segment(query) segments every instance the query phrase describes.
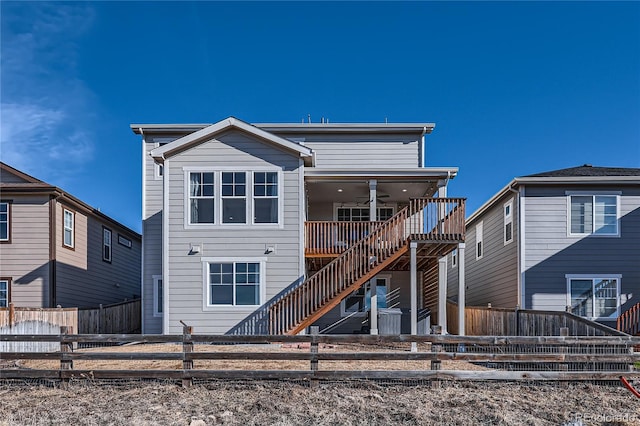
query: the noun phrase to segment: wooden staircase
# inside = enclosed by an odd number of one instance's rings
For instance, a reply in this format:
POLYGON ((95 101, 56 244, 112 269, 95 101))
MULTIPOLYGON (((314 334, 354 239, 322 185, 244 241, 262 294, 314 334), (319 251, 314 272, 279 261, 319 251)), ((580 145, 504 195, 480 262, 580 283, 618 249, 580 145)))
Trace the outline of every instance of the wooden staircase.
POLYGON ((616 329, 630 335, 640 335, 640 302, 630 308, 618 317, 616 329))
POLYGON ((360 287, 407 252, 411 239, 440 241, 464 237, 464 199, 421 198, 411 200, 409 204, 388 220, 379 224, 320 270, 272 304, 269 309, 269 334, 297 334, 340 303, 342 299, 360 287))

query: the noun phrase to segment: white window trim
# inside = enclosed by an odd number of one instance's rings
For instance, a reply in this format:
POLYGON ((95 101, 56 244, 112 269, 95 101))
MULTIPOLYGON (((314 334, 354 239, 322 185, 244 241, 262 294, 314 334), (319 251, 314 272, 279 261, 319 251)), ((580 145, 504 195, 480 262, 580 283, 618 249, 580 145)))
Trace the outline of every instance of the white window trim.
MULTIPOLYGON (((338 222, 338 208, 354 208, 367 209, 370 207, 367 205, 362 205, 362 203, 355 203, 357 202, 349 203, 343 203, 333 202, 333 220, 338 222)), ((397 213, 397 203, 387 203, 383 206, 377 205, 377 209, 384 208, 392 208, 392 216, 397 213)))
POLYGON ((222 311, 245 312, 250 313, 265 303, 266 299, 266 267, 267 257, 202 257, 201 260, 202 264, 203 284, 203 303, 202 307, 203 311, 222 311), (256 305, 213 305, 209 304, 210 296, 210 287, 209 263, 232 263, 230 262, 253 263, 260 263, 260 304, 256 305))
POLYGON ((457 247, 456 249, 452 250, 451 255, 451 259, 452 259, 451 263, 451 267, 453 268, 457 266, 458 251, 457 247))
MULTIPOLYGON (((158 281, 162 281, 164 290, 164 282, 162 279, 163 275, 152 275, 153 283, 153 317, 162 317, 163 313, 159 311, 158 298, 158 281)), ((163 311, 165 306, 162 306, 163 311)), ((163 299, 164 301, 164 296, 163 299)))
POLYGON ((620 304, 622 274, 565 274, 566 282, 566 306, 571 306, 571 280, 576 280, 580 279, 585 280, 608 279, 616 279, 617 283, 617 299, 616 304, 617 304, 615 317, 584 317, 593 321, 612 321, 617 319, 620 315, 621 303, 620 304))
MULTIPOLYGON (((504 219, 503 228, 503 241, 505 246, 513 242, 514 238, 513 211, 513 197, 510 200, 503 204, 503 215, 504 219), (511 239, 507 240, 507 234, 506 230, 508 224, 511 224, 511 239), (509 213, 507 216, 506 210, 509 206, 509 213)), ((484 247, 483 250, 484 253, 484 247)))
POLYGON ((479 260, 483 258, 486 247, 485 247, 483 239, 483 221, 482 221, 477 224, 476 223, 475 232, 475 250, 476 260, 479 260), (481 253, 482 254, 478 255, 478 243, 480 243, 481 249, 481 253))
POLYGON ((7 201, 1 201, 0 204, 6 204, 7 208, 7 218, 6 222, 7 230, 7 238, 0 238, 0 241, 4 242, 8 242, 11 241, 11 203, 7 201))
POLYGON ((102 260, 111 264, 113 255, 113 233, 111 229, 103 227, 103 232, 102 255, 102 260), (108 259, 105 255, 105 247, 109 247, 109 254, 108 259), (105 238, 108 232, 109 240, 107 244, 106 238, 105 238))
POLYGON ((75 212, 67 209, 63 209, 63 233, 62 240, 63 246, 71 248, 75 248, 75 212), (71 241, 68 245, 65 240, 65 236, 67 229, 71 230, 71 241), (67 213, 71 215, 71 227, 69 228, 66 225, 66 217, 65 217, 67 213))
POLYGON ((0 279, 0 283, 4 283, 6 284, 7 296, 6 305, 4 306, 0 305, 0 307, 8 307, 10 302, 10 291, 11 293, 10 284, 10 280, 4 279, 0 279))
MULTIPOLYGON (((349 295, 342 299, 340 303, 340 311, 341 317, 348 317, 346 316, 355 317, 365 317, 367 312, 347 312, 345 302, 346 304, 346 299, 349 295)), ((369 280, 362 286, 370 285, 371 282, 379 279, 383 279, 386 281, 386 285, 387 295, 388 295, 390 290, 391 284, 392 274, 388 273, 380 273, 369 280)), ((366 291, 365 296, 366 298, 366 291)))
POLYGON ((567 221, 567 236, 572 237, 580 237, 591 236, 601 238, 617 238, 621 236, 620 221, 620 197, 622 193, 621 191, 565 191, 567 202, 567 213, 566 217, 567 221), (571 228, 571 196, 592 196, 594 199, 592 205, 594 210, 595 210, 595 196, 616 196, 616 234, 601 234, 595 233, 595 211, 592 212, 592 215, 594 223, 592 224, 593 230, 591 233, 572 233, 571 228))
MULTIPOLYGON (((252 211, 251 207, 253 206, 253 190, 252 181, 248 183, 249 179, 253 180, 253 173, 249 173, 245 170, 222 170, 216 175, 219 176, 219 185, 218 185, 214 175, 215 192, 217 201, 219 200, 217 207, 220 220, 218 223, 226 227, 233 226, 239 226, 243 227, 252 224, 252 211), (222 177, 223 173, 244 173, 245 177, 245 196, 239 196, 233 195, 229 196, 222 196, 222 177), (223 223, 224 200, 241 200, 245 200, 245 223, 223 223)), ((232 184, 235 188, 235 183, 232 184)))
POLYGON ((235 167, 183 167, 184 179, 184 192, 183 196, 184 204, 184 229, 228 229, 247 228, 274 229, 284 229, 284 176, 281 168, 269 167, 260 167, 249 170, 245 170, 235 167), (189 222, 190 217, 189 206, 189 172, 203 172, 214 173, 214 223, 193 224, 189 222), (254 219, 253 176, 254 172, 276 172, 278 177, 278 223, 254 223, 254 219), (246 197, 246 211, 247 223, 222 223, 222 172, 244 172, 247 178, 246 197))

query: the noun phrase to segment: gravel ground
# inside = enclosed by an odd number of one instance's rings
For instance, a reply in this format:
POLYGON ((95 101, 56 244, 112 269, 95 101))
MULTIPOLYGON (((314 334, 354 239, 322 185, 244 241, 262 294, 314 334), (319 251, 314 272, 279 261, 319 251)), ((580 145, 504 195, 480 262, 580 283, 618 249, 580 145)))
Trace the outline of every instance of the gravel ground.
POLYGON ((234 425, 433 425, 640 425, 640 401, 622 387, 586 385, 552 385, 476 383, 443 383, 439 389, 425 385, 401 386, 383 386, 370 382, 359 382, 351 384, 321 384, 314 389, 299 383, 263 382, 232 383, 216 382, 185 388, 169 383, 123 383, 116 385, 77 383, 65 390, 41 385, 11 385, 0 383, 0 425, 175 425, 198 426, 223 424, 234 425))

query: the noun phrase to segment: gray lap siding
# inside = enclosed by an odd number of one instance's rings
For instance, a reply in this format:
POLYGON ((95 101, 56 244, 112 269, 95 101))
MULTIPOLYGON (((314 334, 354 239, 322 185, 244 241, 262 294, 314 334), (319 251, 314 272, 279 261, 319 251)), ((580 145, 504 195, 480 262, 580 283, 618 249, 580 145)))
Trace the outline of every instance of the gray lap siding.
MULTIPOLYGON (((225 134, 171 157, 165 170, 165 177, 168 181, 168 277, 165 281, 168 294, 165 325, 165 333, 179 333, 183 330, 179 320, 195 327, 198 333, 222 334, 254 311, 256 307, 217 307, 205 306, 206 290, 204 282, 203 259, 264 259, 265 301, 298 279, 304 273, 300 269, 300 258, 302 247, 300 228, 301 215, 300 200, 300 174, 302 170, 299 158, 235 131, 225 134), (191 167, 215 172, 224 171, 280 170, 282 207, 282 226, 239 225, 235 226, 218 225, 185 228, 185 175, 191 167), (200 253, 189 254, 191 245, 199 245, 200 253), (266 254, 265 250, 266 246, 275 246, 275 253, 266 254)), ((219 197, 216 201, 216 209, 219 202, 219 197)))
POLYGON ((560 310, 565 310, 567 303, 567 283, 566 274, 622 274, 621 285, 622 311, 638 300, 640 289, 640 211, 640 188, 631 186, 557 187, 543 187, 527 186, 526 190, 525 293, 526 308, 560 310), (619 192, 619 219, 620 237, 590 236, 568 236, 567 231, 568 224, 567 211, 567 191, 596 192, 619 192))

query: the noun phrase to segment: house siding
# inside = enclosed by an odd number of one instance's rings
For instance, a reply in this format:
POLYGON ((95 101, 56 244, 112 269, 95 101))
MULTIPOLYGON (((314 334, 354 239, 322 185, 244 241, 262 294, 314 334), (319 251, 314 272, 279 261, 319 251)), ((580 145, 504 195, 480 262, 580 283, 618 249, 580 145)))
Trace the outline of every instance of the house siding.
POLYGON ((145 198, 143 216, 143 274, 143 325, 145 333, 156 334, 162 333, 162 316, 154 315, 154 283, 153 276, 162 276, 162 220, 163 198, 163 178, 157 175, 156 170, 157 166, 149 153, 152 149, 158 147, 160 143, 168 143, 178 138, 178 136, 164 135, 149 135, 144 138, 144 152, 143 175, 145 190, 145 198))
MULTIPOLYGON (((466 306, 486 306, 489 302, 494 307, 514 308, 518 303, 518 198, 516 194, 509 193, 502 197, 489 209, 471 222, 467 223, 466 230, 465 267, 466 301, 466 306), (504 203, 513 200, 512 227, 513 225, 513 241, 504 245, 504 203), (483 255, 481 259, 476 259, 476 225, 483 221, 483 255)), ((457 267, 455 272, 450 268, 451 254, 448 254, 448 294, 457 294, 457 267)))
MULTIPOLYGON (((49 307, 49 196, 24 196, 7 194, 6 198, 12 200, 11 207, 11 243, 0 243, 0 277, 12 277, 11 292, 11 300, 16 307, 49 307)), ((3 173, 2 178, 14 176, 8 173, 3 173)))
POLYGON ((566 297, 567 289, 566 274, 621 274, 621 294, 623 302, 622 312, 639 300, 638 290, 640 286, 640 228, 640 188, 636 186, 600 186, 548 187, 527 185, 525 189, 526 198, 525 261, 525 302, 527 308, 557 310, 565 310, 567 303, 566 297), (596 192, 600 191, 622 192, 619 198, 620 237, 578 236, 568 236, 567 201, 566 191, 596 192))
POLYGON ((10 183, 22 183, 26 182, 24 179, 8 171, 1 168, 0 169, 0 182, 7 184, 10 183))
POLYGON ((345 168, 349 169, 358 168, 366 169, 385 168, 414 168, 423 166, 419 163, 419 152, 421 141, 420 135, 386 134, 357 135, 341 134, 306 135, 301 133, 294 135, 289 134, 281 136, 297 141, 303 140, 303 145, 314 150, 316 157, 316 168, 345 168))
POLYGON ((300 236, 300 222, 303 218, 300 203, 301 180, 300 175, 303 171, 297 157, 256 140, 239 131, 230 131, 171 157, 165 170, 165 177, 168 181, 168 264, 169 276, 164 279, 168 294, 169 306, 165 313, 168 326, 164 333, 180 333, 183 329, 180 320, 194 327, 199 333, 222 334, 253 312, 256 308, 208 307, 204 310, 205 296, 202 258, 266 259, 265 269, 266 301, 300 277, 300 258, 302 250, 300 236), (282 227, 238 226, 219 225, 207 228, 185 229, 185 167, 201 167, 216 171, 220 170, 249 171, 266 167, 281 170, 282 227), (199 245, 202 251, 196 255, 189 255, 191 244, 199 245), (266 245, 276 247, 275 253, 265 254, 266 245))
POLYGON ((64 307, 92 307, 129 300, 140 296, 140 241, 121 228, 58 202, 56 208, 56 242, 56 303, 64 307), (62 221, 64 208, 75 212, 74 243, 73 250, 64 247, 62 221), (112 263, 103 261, 103 226, 112 231, 112 263), (118 234, 121 234, 133 242, 131 248, 118 244, 118 234))

